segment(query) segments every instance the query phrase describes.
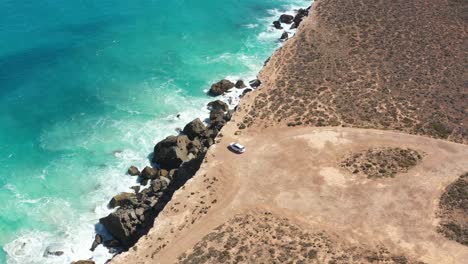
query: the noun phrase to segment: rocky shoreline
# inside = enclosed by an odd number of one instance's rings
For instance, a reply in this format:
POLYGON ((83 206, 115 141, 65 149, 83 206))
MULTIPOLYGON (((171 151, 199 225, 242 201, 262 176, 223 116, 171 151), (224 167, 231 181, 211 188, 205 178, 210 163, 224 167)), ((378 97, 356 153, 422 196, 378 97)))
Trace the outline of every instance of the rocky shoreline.
MULTIPOLYGON (((113 238, 105 241, 103 236, 97 233, 90 249, 92 251, 101 244, 116 253, 125 251, 135 245, 139 238, 147 234, 152 227, 155 219, 171 199, 175 192, 182 187, 187 181, 193 177, 200 167, 210 146, 216 143, 218 138, 224 136, 219 132, 230 120, 237 107, 230 109, 228 104, 220 100, 216 100, 206 104, 210 111, 208 119, 203 122, 199 117, 187 124, 178 135, 171 135, 156 144, 151 159, 152 166, 147 166, 141 170, 134 166, 130 166, 127 172, 129 176, 136 177, 139 184, 131 187, 132 192, 123 192, 116 195, 109 202, 109 208, 118 208, 113 212, 98 221, 113 238)), ((225 79, 213 84, 207 94, 211 96, 220 96, 233 89, 242 89, 241 97, 246 94, 253 91, 261 86, 261 80, 257 79, 252 80, 246 85, 243 80, 239 80, 235 83, 225 79)), ((290 29, 296 29, 309 12, 309 8, 295 10, 295 15, 284 14, 272 23, 272 27, 278 30, 282 30, 284 25, 290 25, 290 29)), ((287 41, 290 33, 284 31, 279 41, 287 41)), ((95 263, 91 260, 82 260, 72 263, 95 263)))

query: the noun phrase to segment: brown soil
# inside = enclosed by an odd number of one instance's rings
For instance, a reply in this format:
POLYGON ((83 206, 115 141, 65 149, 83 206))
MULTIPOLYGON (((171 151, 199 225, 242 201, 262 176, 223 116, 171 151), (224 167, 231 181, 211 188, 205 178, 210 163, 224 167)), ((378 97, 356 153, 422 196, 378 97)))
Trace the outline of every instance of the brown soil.
MULTIPOLYGON (((112 263, 174 263, 182 256, 188 257, 197 249, 196 244, 219 227, 228 228, 233 223, 228 222, 237 215, 248 215, 252 212, 270 212, 278 219, 288 218, 293 225, 301 226, 303 232, 312 235, 321 232, 335 243, 328 256, 323 252, 317 252, 327 260, 340 255, 343 248, 358 247, 364 252, 380 252, 380 248, 385 248, 385 256, 403 256, 409 261, 413 260, 428 263, 461 263, 468 258, 468 250, 462 245, 451 241, 437 231, 437 222, 438 201, 445 187, 468 169, 466 161, 468 154, 467 146, 418 136, 401 134, 395 132, 352 128, 291 128, 247 129, 237 136, 235 123, 229 123, 223 130, 223 136, 208 152, 205 162, 196 176, 177 192, 156 220, 154 228, 129 251, 116 257, 112 263), (412 149, 426 155, 418 164, 403 175, 398 174, 392 178, 375 178, 357 177, 341 167, 342 156, 346 153, 353 153, 368 149, 393 148, 412 149), (247 146, 247 153, 236 155, 227 149, 227 145, 235 140, 247 146)), ((295 250, 299 250, 300 236, 284 240, 293 243, 295 250)), ((267 236, 259 235, 250 242, 263 244, 267 236)), ((242 227, 247 231, 259 226, 254 221, 242 227)), ((281 225, 273 220, 272 226, 281 225)), ((285 242, 274 240, 270 243, 281 243, 285 242)), ((217 253, 220 246, 213 246, 217 253)))
POLYGON ((356 153, 352 153, 351 155, 341 162, 341 166, 347 169, 354 174, 362 173, 369 178, 393 177, 400 172, 406 172, 411 168, 417 165, 417 164, 423 157, 416 151, 411 149, 393 148, 376 148, 374 149, 370 149, 356 153))
POLYGON ((448 186, 442 195, 439 203, 440 209, 439 213, 441 220, 438 231, 450 239, 456 241, 468 247, 468 173, 466 173, 453 183, 448 186))
POLYGON ((345 243, 336 236, 331 236, 325 232, 311 232, 299 225, 292 222, 291 219, 274 215, 270 212, 250 212, 250 213, 237 215, 224 224, 217 227, 214 231, 207 235, 190 250, 180 256, 178 261, 182 264, 209 263, 251 263, 266 264, 295 263, 299 264, 314 263, 386 263, 421 263, 408 260, 406 256, 392 254, 384 247, 379 247, 374 250, 370 250, 350 243, 345 243))
MULTIPOLYGON (((453 206, 444 207, 445 195, 441 200, 442 209, 448 208, 441 220, 442 233, 438 232, 439 199, 447 186, 468 170, 468 146, 421 136, 428 136, 468 144, 468 118, 466 107, 468 99, 466 47, 467 41, 468 1, 454 0, 346 0, 317 0, 309 17, 302 22, 295 37, 287 41, 283 48, 274 54, 259 76, 263 83, 260 90, 246 94, 233 118, 222 130, 223 136, 211 147, 199 172, 178 191, 155 221, 154 228, 129 251, 114 258, 112 263, 166 263, 199 261, 217 263, 229 262, 240 256, 248 263, 260 261, 271 263, 283 257, 280 262, 297 261, 325 263, 312 257, 345 262, 403 263, 417 261, 428 263, 466 263, 468 252, 467 247, 448 238, 459 239, 443 231, 444 219, 466 222, 466 211, 452 210, 453 206), (415 164, 391 166, 393 177, 373 177, 358 177, 342 167, 343 155, 374 149, 411 149, 425 156, 415 164), (247 146, 247 153, 235 155, 225 147, 235 141, 247 146), (305 250, 300 237, 323 248, 305 250), (264 216, 260 212, 270 212, 268 221, 261 221, 264 216), (401 130, 404 134, 388 130, 401 130)), ((364 154, 358 162, 368 160, 364 154)), ((395 162, 393 155, 388 161, 395 162)))
POLYGON ((315 2, 311 15, 301 25, 295 37, 288 41, 271 59, 260 75, 263 84, 252 100, 243 103, 242 107, 245 117, 237 124, 241 127, 288 126, 345 126, 399 130, 414 134, 428 135, 433 137, 468 143, 468 116, 466 110, 468 98, 468 63, 466 59, 467 49, 468 1, 452 0, 397 0, 393 1, 375 0, 320 0, 315 2))

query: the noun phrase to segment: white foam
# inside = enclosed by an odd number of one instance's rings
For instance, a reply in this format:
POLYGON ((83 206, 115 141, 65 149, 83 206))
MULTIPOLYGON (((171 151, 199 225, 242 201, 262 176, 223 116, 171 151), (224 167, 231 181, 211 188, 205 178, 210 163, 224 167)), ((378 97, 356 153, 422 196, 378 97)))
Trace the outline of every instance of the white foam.
MULTIPOLYGON (((114 255, 101 245, 93 253, 89 249, 95 234, 95 225, 99 219, 113 211, 106 206, 111 197, 119 192, 129 191, 129 187, 136 184, 136 179, 124 174, 129 165, 134 165, 140 168, 149 165, 148 155, 152 150, 154 144, 170 134, 175 134, 176 128, 182 128, 189 122, 198 117, 203 120, 210 116, 205 104, 214 99, 207 97, 202 99, 185 96, 182 90, 174 85, 173 79, 163 83, 161 88, 170 91, 171 96, 163 96, 155 95, 151 97, 153 105, 164 105, 171 109, 181 109, 176 113, 172 112, 154 117, 143 123, 138 120, 123 124, 121 120, 113 120, 107 117, 95 120, 91 123, 75 123, 75 121, 57 124, 44 133, 41 137, 41 147, 50 150, 67 150, 80 146, 84 148, 105 140, 102 136, 90 132, 109 125, 116 129, 126 144, 135 147, 122 149, 109 154, 115 155, 116 163, 95 171, 97 182, 95 188, 82 198, 94 205, 92 210, 79 215, 66 201, 47 197, 31 199, 20 194, 13 185, 4 185, 8 190, 12 191, 22 204, 40 204, 31 213, 33 217, 43 217, 42 221, 48 221, 57 227, 57 231, 52 232, 24 230, 17 238, 5 245, 8 263, 15 264, 25 263, 40 264, 70 263, 75 260, 92 258, 97 264, 103 264, 114 255), (60 256, 43 256, 44 252, 51 245, 65 253, 60 256), (81 141, 72 136, 81 133, 87 134, 86 140, 81 141), (84 127, 88 127, 87 131, 79 131, 84 127), (69 135, 66 139, 62 135, 69 135)), ((239 53, 226 53, 214 58, 206 57, 206 63, 228 63, 234 61, 245 65, 248 70, 244 73, 236 75, 229 75, 224 77, 234 82, 242 78, 246 84, 255 77, 263 64, 263 60, 256 56, 251 56, 239 51, 239 53)), ((279 17, 281 13, 291 13, 299 5, 291 5, 280 9, 269 10, 269 16, 258 20, 256 23, 246 24, 248 28, 265 27, 254 41, 248 40, 245 44, 248 49, 256 46, 255 41, 265 41, 275 46, 281 44, 277 41, 283 31, 273 29, 270 24, 279 17), (280 10, 290 10, 284 12, 280 10)), ((217 98, 227 102, 232 110, 239 102, 240 96, 244 90, 234 88, 227 93, 217 98)), ((109 100, 108 104, 120 110, 134 115, 152 115, 141 110, 131 109, 127 106, 119 106, 109 100)), ((107 102, 106 95, 97 95, 102 101, 107 102)), ((43 178, 47 176, 48 170, 44 170, 39 177, 43 178)), ((155 90, 150 87, 146 88, 144 95, 155 90)), ((60 159, 56 165, 63 165, 64 161, 60 159)))

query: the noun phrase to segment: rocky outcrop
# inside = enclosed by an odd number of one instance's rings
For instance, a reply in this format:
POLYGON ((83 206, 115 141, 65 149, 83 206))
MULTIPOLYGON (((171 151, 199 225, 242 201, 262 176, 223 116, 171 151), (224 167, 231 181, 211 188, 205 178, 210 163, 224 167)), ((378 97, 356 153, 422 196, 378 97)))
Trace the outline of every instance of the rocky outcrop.
POLYGON ((209 94, 213 96, 218 96, 223 94, 234 87, 236 85, 228 80, 224 79, 212 85, 209 91, 209 94))
POLYGON ((274 21, 273 23, 273 27, 277 29, 283 29, 283 28, 280 21, 274 21))
POLYGON ((187 146, 190 140, 186 135, 181 135, 179 136, 170 136, 165 139, 157 144, 154 148, 154 156, 153 161, 158 164, 161 168, 169 170, 177 168, 184 162, 190 159, 188 155, 187 146))
POLYGON ((286 14, 284 14, 280 16, 279 20, 281 23, 290 24, 293 22, 294 18, 294 16, 286 14))
POLYGON ((109 207, 112 208, 114 208, 118 206, 122 206, 136 204, 137 202, 136 195, 135 193, 131 193, 123 192, 113 197, 109 203, 109 207))
POLYGON ((207 105, 210 110, 213 111, 221 110, 225 112, 229 110, 229 106, 224 102, 220 100, 216 100, 211 102, 207 105))
POLYGON ((241 89, 247 87, 244 82, 243 80, 238 80, 235 85, 236 88, 241 89))
POLYGON ((253 88, 257 88, 261 85, 261 81, 258 79, 254 79, 256 80, 251 80, 249 83, 249 85, 253 88))
POLYGON ((281 36, 280 39, 280 40, 284 41, 288 39, 289 37, 289 36, 288 32, 284 31, 281 36))
POLYGON ((134 166, 132 166, 127 170, 127 174, 131 175, 132 176, 136 176, 140 175, 140 172, 138 168, 134 166))
POLYGON ((157 178, 158 174, 158 170, 148 166, 143 169, 143 170, 140 174, 141 183, 144 185, 146 185, 147 181, 153 179, 157 178))
POLYGON ((73 262, 70 264, 95 264, 95 262, 91 260, 81 260, 73 262))
POLYGON ((97 234, 96 233, 95 238, 90 249, 90 251, 94 251, 96 248, 98 246, 103 243, 103 240, 101 235, 97 234))
POLYGON ((293 20, 294 23, 293 24, 290 29, 297 28, 303 20, 304 18, 308 16, 310 7, 306 9, 299 9, 293 20))
POLYGON ((206 128, 205 124, 198 118, 197 118, 186 125, 183 130, 183 133, 191 140, 195 139, 195 138, 203 136, 205 134, 206 128))

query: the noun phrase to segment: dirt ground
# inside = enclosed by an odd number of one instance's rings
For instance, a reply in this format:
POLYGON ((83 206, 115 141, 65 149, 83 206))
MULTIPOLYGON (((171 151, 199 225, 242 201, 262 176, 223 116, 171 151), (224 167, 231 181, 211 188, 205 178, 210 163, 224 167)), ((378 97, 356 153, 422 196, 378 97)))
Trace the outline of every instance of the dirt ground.
POLYGON ((206 236, 235 216, 260 211, 271 212, 276 218, 286 218, 309 233, 324 232, 340 248, 359 247, 365 252, 377 251, 381 245, 393 256, 404 256, 409 260, 415 260, 427 263, 461 263, 468 258, 468 250, 465 246, 449 240, 437 232, 438 221, 436 217, 439 199, 446 186, 468 170, 468 146, 429 138, 386 131, 345 128, 273 128, 258 130, 250 129, 237 136, 229 136, 236 130, 232 122, 223 131, 224 136, 208 153, 207 160, 195 177, 179 190, 155 223, 155 227, 128 252, 117 256, 112 263, 176 263, 180 256, 189 257, 192 248, 206 236), (340 162, 351 153, 382 147, 410 148, 426 154, 420 163, 405 173, 399 173, 392 178, 369 179, 363 175, 355 175, 340 166, 340 162), (241 155, 230 152, 226 147, 231 141, 237 141, 247 146, 247 152, 241 155))

